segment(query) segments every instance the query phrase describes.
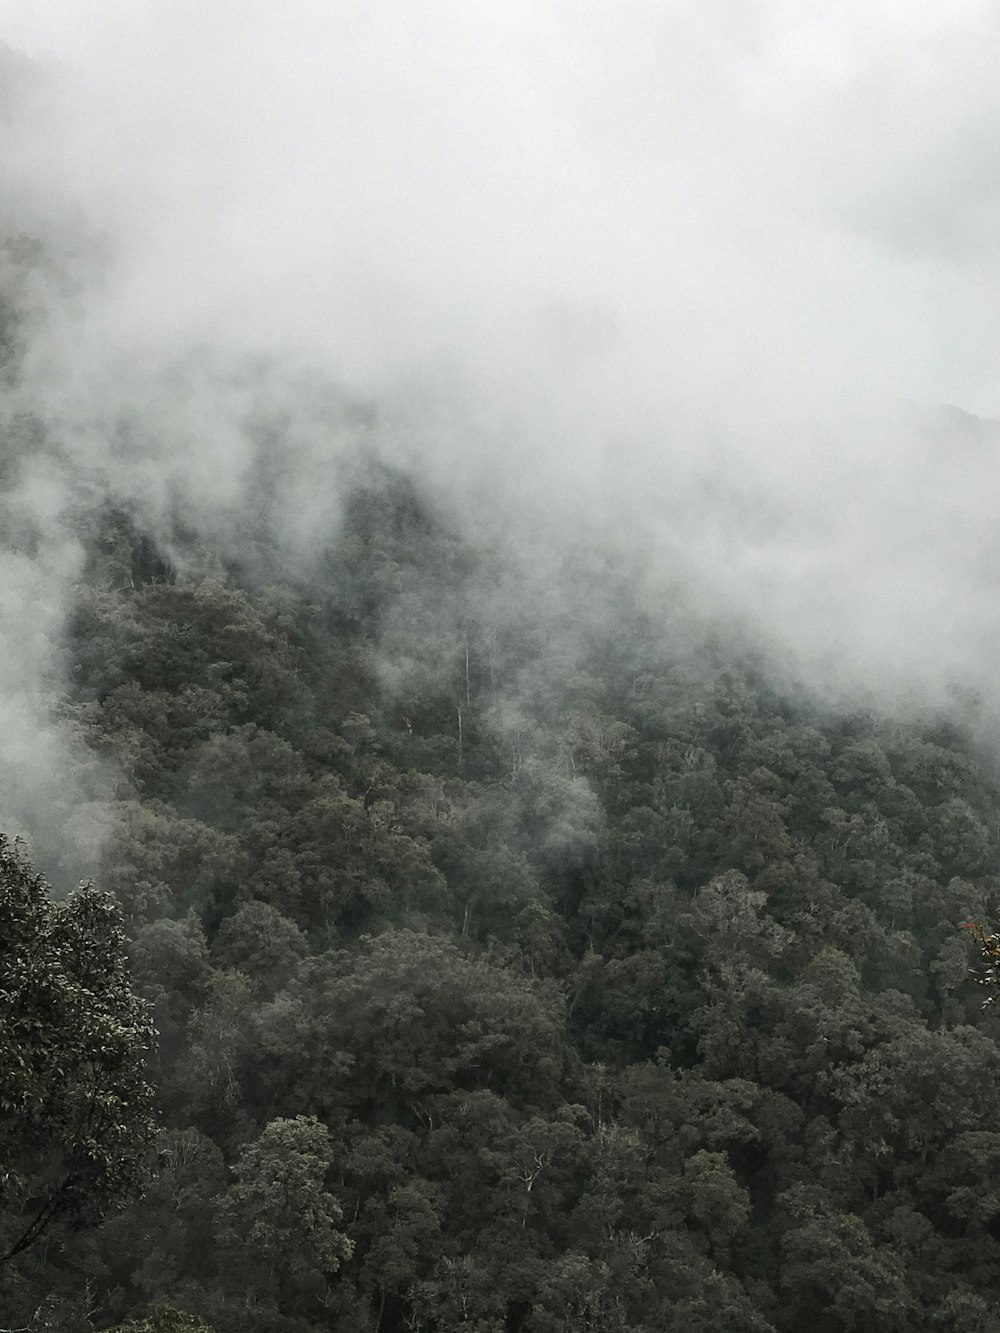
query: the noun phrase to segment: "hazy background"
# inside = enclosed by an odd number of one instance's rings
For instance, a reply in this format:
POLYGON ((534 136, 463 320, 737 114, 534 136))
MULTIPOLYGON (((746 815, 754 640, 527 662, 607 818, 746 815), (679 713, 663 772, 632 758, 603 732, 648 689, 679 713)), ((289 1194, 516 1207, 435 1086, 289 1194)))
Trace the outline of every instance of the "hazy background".
MULTIPOLYGON (((1000 416, 1000 9, 985 0, 763 0, 423 2, 8 0, 0 9, 0 38, 46 65, 43 92, 0 131, 3 225, 46 235, 65 262, 44 290, 16 404, 45 418, 73 466, 47 488, 49 564, 8 576, 8 603, 44 574, 55 626, 74 556, 54 517, 70 500, 78 467, 158 506, 181 486, 195 505, 223 508, 238 496, 261 415, 281 423, 290 545, 335 517, 324 460, 367 429, 329 412, 329 385, 375 407, 382 446, 416 455, 473 520, 565 532, 567 524, 650 546, 663 564, 770 628, 819 680, 859 679, 878 691, 910 686, 937 695, 962 679, 999 704, 993 665, 999 649, 996 506, 999 433, 974 418, 1000 416), (246 358, 265 356, 267 373, 246 374, 246 358)), ((30 681, 45 645, 18 650, 13 675, 30 681)))
POLYGON ((595 370, 627 403, 642 398, 656 412, 668 403, 793 389, 803 371, 829 384, 955 403, 982 415, 1000 411, 996 340, 1000 112, 994 93, 1000 68, 997 7, 968 0, 893 2, 548 3, 507 1, 492 12, 466 3, 219 3, 7 0, 0 17, 8 44, 61 61, 72 86, 65 109, 69 139, 46 128, 43 172, 114 224, 122 249, 112 325, 121 336, 236 338, 324 350, 350 375, 381 385, 402 367, 452 360, 488 377, 524 376, 544 394, 592 385, 595 370))

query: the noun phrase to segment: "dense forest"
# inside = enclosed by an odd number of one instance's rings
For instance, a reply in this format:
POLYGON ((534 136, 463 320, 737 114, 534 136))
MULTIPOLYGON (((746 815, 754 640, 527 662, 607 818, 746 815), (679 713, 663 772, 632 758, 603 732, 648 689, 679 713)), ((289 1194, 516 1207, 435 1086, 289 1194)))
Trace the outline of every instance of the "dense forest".
MULTIPOLYGON (((293 413, 258 410, 246 388, 277 373, 259 364, 240 369, 242 465, 223 494, 197 487, 141 414, 91 422, 83 449, 23 378, 42 296, 67 288, 68 252, 18 230, 0 253, 0 538, 4 667, 45 662, 45 674, 2 700, 0 884, 0 1330, 8 1333, 717 1333, 1000 1333, 1000 1015, 976 981, 996 982, 1000 783, 995 712, 970 689, 894 695, 820 686, 792 653, 612 522, 544 495, 516 514, 475 503, 382 431, 377 406, 308 382, 310 450, 303 454, 293 413)), ((216 422, 206 413, 197 447, 211 452, 216 422)))
MULTIPOLYGON (((695 613, 688 596, 584 532, 539 574, 532 558, 482 542, 419 483, 365 449, 342 466, 343 504, 325 545, 295 571, 260 504, 247 510, 238 547, 183 528, 153 536, 124 502, 81 498, 72 520, 86 553, 65 634, 66 692, 51 704, 117 781, 113 797, 82 812, 102 833, 98 881, 122 912, 132 984, 157 1032, 148 1061, 159 1137, 147 1154, 144 1188, 101 1224, 54 1225, 3 1267, 5 1328, 253 1331, 750 1330, 993 1330, 1000 1269, 999 1027, 969 975, 977 950, 962 923, 987 918, 997 891, 1000 783, 973 699, 903 717, 813 696, 739 626, 695 613)), ((4 469, 11 479, 45 443, 22 422, 7 422, 4 469)), ((31 1159, 2 1229, 9 1247, 32 1217, 31 1159)), ((28 549, 40 534, 8 525, 5 539, 28 549)), ((7 881, 31 875, 11 848, 7 881)))

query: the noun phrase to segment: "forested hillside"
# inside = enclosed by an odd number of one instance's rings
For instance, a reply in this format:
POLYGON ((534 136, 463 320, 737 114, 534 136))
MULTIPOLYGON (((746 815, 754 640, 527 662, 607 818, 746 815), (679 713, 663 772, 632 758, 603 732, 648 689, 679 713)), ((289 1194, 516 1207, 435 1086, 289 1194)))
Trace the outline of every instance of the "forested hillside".
POLYGON ((996 495, 1000 457, 996 416, 995 239, 995 25, 966 6, 610 5, 96 5, 14 4, 52 61, 0 49, 0 1333, 1000 1333, 1000 1005, 1000 811, 996 495))
MULTIPOLYGON (((144 1195, 97 1228, 59 1229, 5 1266, 5 1328, 188 1328, 167 1306, 223 1333, 472 1333, 678 1330, 988 1330, 1000 1327, 999 1026, 968 975, 977 950, 960 924, 988 917, 999 888, 1000 785, 974 699, 898 716, 818 697, 743 629, 695 610, 689 595, 584 531, 546 563, 475 534, 418 480, 366 450, 343 470, 342 506, 310 559, 289 562, 263 508, 247 512, 238 543, 176 525, 153 534, 125 501, 81 499, 72 522, 85 551, 63 647, 69 683, 56 711, 115 778, 116 790, 73 816, 100 844, 98 880, 122 905, 133 978, 159 1034, 151 1069, 161 1133, 144 1195)), ((7 427, 8 476, 17 472, 33 434, 7 427)), ((8 525, 8 544, 34 540, 8 525)))

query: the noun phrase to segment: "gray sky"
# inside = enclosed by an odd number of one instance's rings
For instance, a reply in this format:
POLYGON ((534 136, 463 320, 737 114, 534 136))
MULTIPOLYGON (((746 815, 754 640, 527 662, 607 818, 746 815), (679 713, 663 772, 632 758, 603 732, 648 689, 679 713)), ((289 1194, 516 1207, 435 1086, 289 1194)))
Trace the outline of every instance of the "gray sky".
POLYGON ((575 395, 618 385, 633 412, 772 393, 808 383, 953 403, 1000 416, 1000 98, 1000 6, 978 0, 507 0, 494 6, 455 0, 44 0, 7 0, 0 10, 2 38, 30 52, 51 52, 70 68, 84 98, 73 111, 75 145, 59 166, 101 208, 113 199, 130 248, 113 317, 130 341, 156 311, 156 331, 318 346, 358 381, 377 381, 401 365, 459 360, 474 375, 575 395))

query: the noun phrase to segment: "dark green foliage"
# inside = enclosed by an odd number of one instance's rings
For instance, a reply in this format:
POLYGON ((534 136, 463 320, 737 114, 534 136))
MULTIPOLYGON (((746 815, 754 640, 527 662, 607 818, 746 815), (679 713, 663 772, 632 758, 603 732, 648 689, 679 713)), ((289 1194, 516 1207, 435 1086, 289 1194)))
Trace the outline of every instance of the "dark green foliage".
MULTIPOLYGON (((93 1327, 148 1332, 210 1326, 219 1333, 554 1333, 730 1329, 777 1333, 994 1328, 1000 1263, 997 1019, 969 974, 978 946, 961 922, 987 920, 996 899, 1000 777, 964 719, 905 720, 813 700, 734 627, 703 624, 677 589, 645 588, 641 569, 586 537, 538 572, 500 543, 474 542, 400 472, 355 460, 339 525, 312 561, 290 566, 259 523, 249 552, 176 532, 155 542, 122 506, 78 516, 88 555, 67 645, 74 681, 65 709, 121 778, 106 819, 103 875, 124 908, 136 989, 150 1004, 161 1039, 150 1063, 163 1123, 158 1172, 142 1202, 46 1256, 46 1277, 22 1256, 24 1291, 51 1289, 93 1327)), ((45 908, 41 921, 70 921, 76 908, 45 908)))
POLYGON ((214 1333, 209 1326, 196 1317, 165 1306, 153 1307, 144 1317, 116 1326, 107 1333, 214 1333))
POLYGON ((4 1170, 0 1186, 0 1265, 7 1265, 58 1227, 90 1227, 110 1211, 123 1206, 140 1188, 148 1173, 154 1129, 151 1113, 152 1092, 145 1080, 142 1060, 153 1034, 143 1006, 132 995, 125 967, 125 941, 117 909, 110 898, 87 884, 62 903, 54 904, 20 848, 0 837, 0 1159, 4 1170))

